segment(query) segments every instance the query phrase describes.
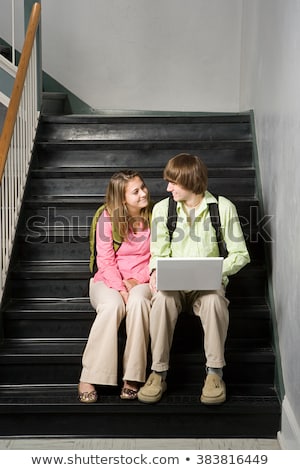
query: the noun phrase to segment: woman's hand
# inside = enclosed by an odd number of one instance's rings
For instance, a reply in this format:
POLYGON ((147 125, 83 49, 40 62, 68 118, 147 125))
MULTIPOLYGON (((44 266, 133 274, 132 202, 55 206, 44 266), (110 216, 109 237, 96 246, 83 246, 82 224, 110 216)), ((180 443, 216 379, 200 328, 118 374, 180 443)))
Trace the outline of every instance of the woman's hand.
POLYGON ((133 287, 134 287, 140 283, 135 279, 131 278, 132 279, 123 280, 123 283, 127 290, 128 293, 133 287))
POLYGON ((126 306, 128 299, 130 290, 134 287, 140 283, 137 280, 133 279, 126 279, 128 280, 123 280, 124 287, 127 288, 121 291, 120 290, 120 295, 121 295, 126 306))
POLYGON ((120 291, 119 291, 121 296, 123 300, 125 305, 127 304, 128 299, 129 295, 128 291, 124 290, 120 291))

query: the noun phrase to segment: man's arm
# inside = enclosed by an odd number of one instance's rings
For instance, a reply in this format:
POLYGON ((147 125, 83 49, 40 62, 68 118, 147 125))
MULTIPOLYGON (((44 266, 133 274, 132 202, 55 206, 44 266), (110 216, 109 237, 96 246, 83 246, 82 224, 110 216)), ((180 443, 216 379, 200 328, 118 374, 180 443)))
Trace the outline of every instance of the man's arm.
POLYGON ((168 198, 161 201, 154 206, 152 215, 151 230, 151 243, 150 245, 151 257, 149 266, 150 272, 154 269, 156 269, 156 262, 157 258, 162 257, 170 257, 171 253, 171 249, 168 229, 167 226, 168 202, 168 198))
POLYGON ((247 264, 250 262, 250 257, 247 248, 235 205, 230 201, 224 198, 219 198, 219 208, 222 227, 222 231, 228 252, 228 257, 224 259, 223 268, 223 276, 229 276, 235 274, 247 264))

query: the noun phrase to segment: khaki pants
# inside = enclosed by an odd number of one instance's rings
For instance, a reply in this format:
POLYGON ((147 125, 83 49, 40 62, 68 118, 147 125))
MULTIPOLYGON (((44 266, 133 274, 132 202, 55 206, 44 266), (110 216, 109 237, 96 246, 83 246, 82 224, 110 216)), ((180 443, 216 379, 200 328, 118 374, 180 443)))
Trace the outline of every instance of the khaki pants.
POLYGON ((221 368, 225 365, 224 350, 228 327, 229 322, 228 301, 225 296, 225 291, 223 288, 216 291, 159 291, 152 297, 152 305, 150 317, 150 330, 152 357, 152 370, 159 372, 168 370, 170 351, 172 343, 174 331, 179 313, 183 310, 192 307, 195 315, 199 316, 204 330, 204 349, 207 367, 221 368))
POLYGON ((128 301, 125 305, 119 292, 106 286, 103 282, 95 282, 91 278, 90 283, 90 300, 97 313, 95 320, 92 326, 82 360, 83 366, 80 381, 93 384, 112 385, 118 385, 118 330, 122 320, 126 316, 126 331, 127 337, 123 360, 123 380, 144 382, 145 378, 147 362, 147 353, 149 341, 149 319, 151 292, 148 284, 140 284, 131 289, 128 301))

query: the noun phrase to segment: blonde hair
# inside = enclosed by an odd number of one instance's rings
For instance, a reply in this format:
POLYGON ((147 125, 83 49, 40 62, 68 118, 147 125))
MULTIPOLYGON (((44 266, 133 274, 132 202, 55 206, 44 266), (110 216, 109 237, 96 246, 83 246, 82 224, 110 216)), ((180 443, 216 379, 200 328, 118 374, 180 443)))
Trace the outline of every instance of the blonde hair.
POLYGON ((148 203, 147 207, 141 209, 141 213, 138 221, 143 221, 144 227, 149 226, 149 210, 150 194, 143 178, 140 173, 134 170, 123 170, 114 174, 111 178, 107 187, 105 200, 107 209, 111 219, 112 223, 121 237, 121 238, 126 240, 130 231, 133 227, 136 220, 128 214, 127 208, 125 202, 125 194, 127 185, 129 181, 136 177, 139 177, 147 189, 147 193, 148 203))
POLYGON ((191 191, 196 194, 204 194, 207 189, 208 181, 207 167, 199 157, 185 153, 182 153, 175 156, 169 160, 164 170, 163 176, 165 180, 181 185, 184 188, 191 191))

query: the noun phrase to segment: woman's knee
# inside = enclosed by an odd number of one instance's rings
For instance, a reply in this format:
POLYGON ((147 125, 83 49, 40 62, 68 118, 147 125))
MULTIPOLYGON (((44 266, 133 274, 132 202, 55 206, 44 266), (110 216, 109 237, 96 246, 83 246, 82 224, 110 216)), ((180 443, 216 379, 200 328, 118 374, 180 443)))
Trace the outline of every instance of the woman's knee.
POLYGON ((152 295, 149 286, 145 284, 139 284, 131 289, 129 293, 129 295, 127 305, 130 304, 136 303, 143 304, 147 304, 150 302, 152 295))
POLYGON ((113 318, 117 318, 121 319, 124 318, 125 314, 125 305, 123 300, 121 296, 118 292, 115 293, 118 294, 106 300, 104 299, 97 303, 95 309, 97 313, 108 318, 110 320, 113 318))
POLYGON ((135 317, 138 315, 142 316, 147 315, 145 316, 149 316, 151 306, 150 301, 150 300, 146 298, 141 296, 136 296, 138 297, 133 297, 129 298, 126 305, 126 309, 127 315, 130 315, 130 313, 133 313, 135 317))

